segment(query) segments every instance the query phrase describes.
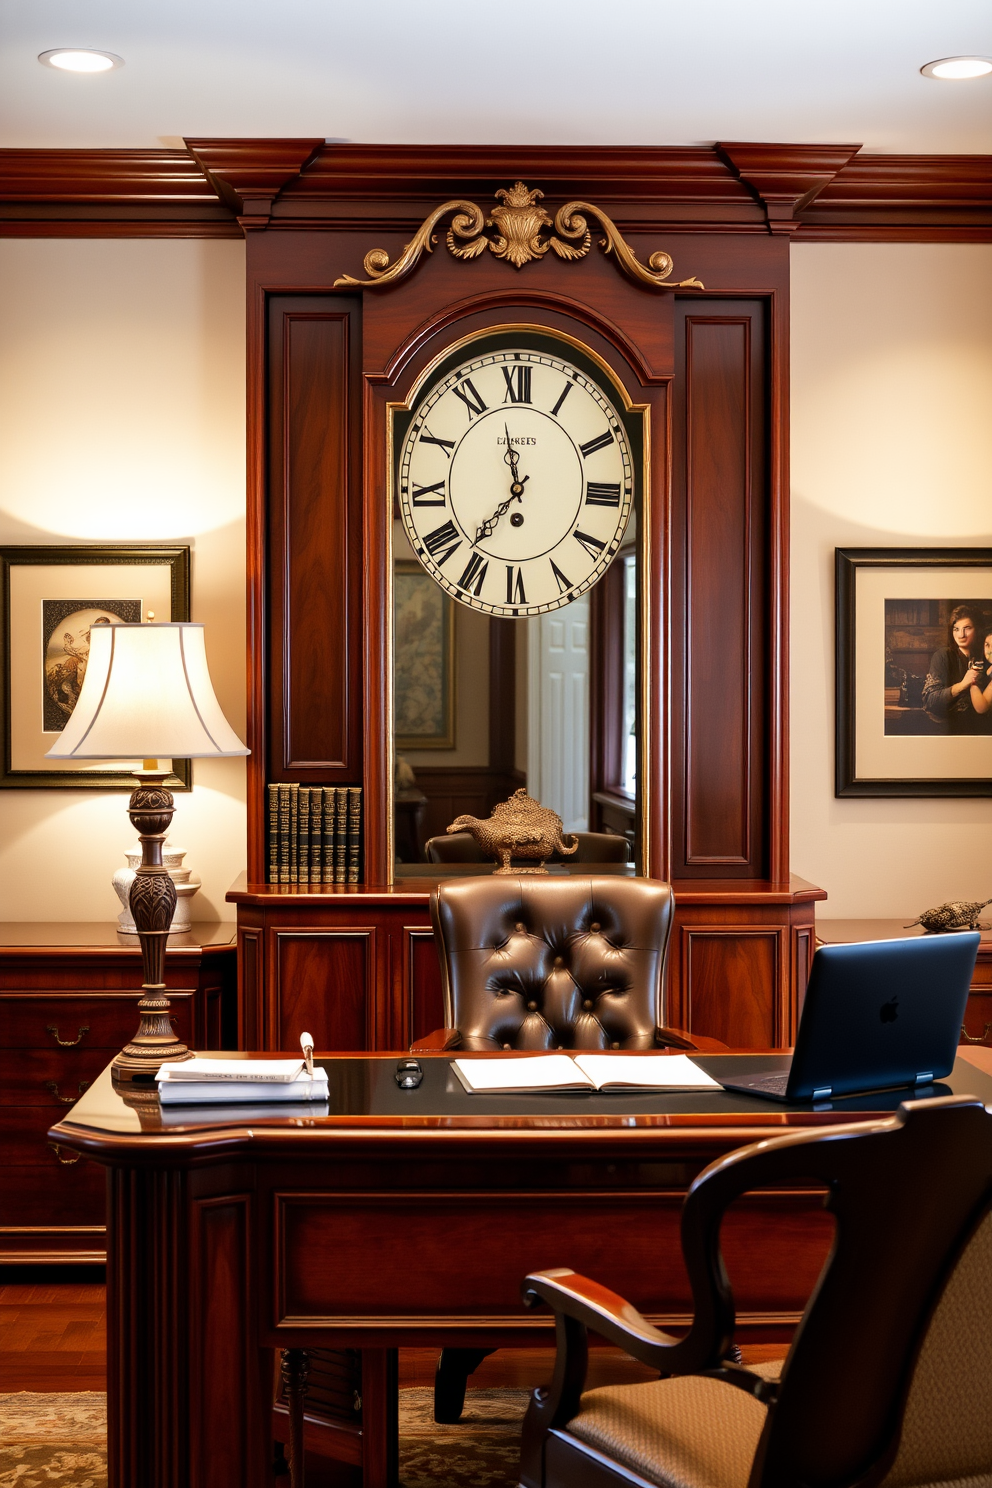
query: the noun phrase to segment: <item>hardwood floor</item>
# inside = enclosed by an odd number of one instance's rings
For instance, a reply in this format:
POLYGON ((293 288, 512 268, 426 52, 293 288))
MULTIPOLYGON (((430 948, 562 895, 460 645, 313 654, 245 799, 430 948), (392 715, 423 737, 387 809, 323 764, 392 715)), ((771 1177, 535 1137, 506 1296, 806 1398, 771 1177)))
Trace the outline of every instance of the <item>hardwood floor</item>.
MULTIPOLYGON (((22 1390, 45 1392, 100 1390, 105 1389, 105 1291, 102 1281, 78 1278, 101 1273, 77 1267, 70 1275, 41 1268, 25 1271, 0 1269, 0 1393, 22 1390)), ((472 1388, 531 1388, 548 1380, 553 1353, 552 1349, 501 1349, 484 1361, 469 1381, 472 1388)), ((653 1373, 617 1349, 592 1348, 588 1381, 589 1387, 652 1378, 653 1373)), ((400 1350, 400 1386, 433 1386, 437 1349, 400 1350)), ((782 1344, 746 1348, 745 1362, 781 1357, 785 1350, 782 1344)))
POLYGON ((22 1390, 52 1392, 105 1389, 105 1290, 102 1282, 71 1282, 36 1279, 37 1272, 28 1273, 30 1280, 8 1280, 14 1273, 8 1270, 0 1283, 0 1393, 22 1390))

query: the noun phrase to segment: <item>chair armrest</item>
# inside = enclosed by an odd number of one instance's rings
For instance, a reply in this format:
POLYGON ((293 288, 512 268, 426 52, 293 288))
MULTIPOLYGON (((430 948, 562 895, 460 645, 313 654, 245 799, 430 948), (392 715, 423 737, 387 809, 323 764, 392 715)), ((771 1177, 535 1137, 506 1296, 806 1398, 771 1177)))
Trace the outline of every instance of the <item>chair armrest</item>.
POLYGON ((691 1052, 717 1052, 726 1050, 728 1046, 718 1039, 697 1034, 689 1034, 684 1030, 663 1026, 655 1029, 655 1042, 658 1046, 675 1048, 691 1052))
MULTIPOLYGON (((682 1349, 684 1341, 657 1329, 626 1299, 597 1282, 566 1268, 556 1268, 530 1274, 523 1283, 522 1293, 524 1304, 529 1307, 548 1304, 557 1316, 567 1316, 625 1350, 640 1361, 664 1373, 682 1372, 672 1368, 672 1350, 682 1349)), ((698 1362, 693 1361, 688 1368, 699 1368, 698 1362)))
POLYGON ((460 1047, 460 1036, 457 1029, 438 1029, 419 1039, 410 1048, 410 1054, 440 1052, 460 1047))

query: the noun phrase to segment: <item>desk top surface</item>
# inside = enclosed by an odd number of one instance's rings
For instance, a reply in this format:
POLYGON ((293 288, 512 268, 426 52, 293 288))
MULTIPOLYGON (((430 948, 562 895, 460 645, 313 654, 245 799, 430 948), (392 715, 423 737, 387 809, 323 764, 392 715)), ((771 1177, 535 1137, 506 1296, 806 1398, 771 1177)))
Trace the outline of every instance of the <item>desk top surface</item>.
MULTIPOLYGON (((890 1115, 912 1094, 905 1089, 825 1103, 782 1104, 734 1092, 527 1094, 476 1096, 466 1094, 450 1067, 451 1055, 419 1056, 425 1074, 420 1088, 404 1092, 394 1082, 399 1054, 319 1056, 329 1078, 328 1103, 160 1107, 155 1090, 115 1086, 108 1067, 50 1133, 50 1139, 109 1163, 137 1157, 136 1147, 148 1158, 220 1156, 242 1148, 270 1158, 323 1142, 374 1145, 399 1140, 404 1147, 420 1136, 437 1149, 439 1143, 508 1142, 595 1143, 608 1140, 685 1144, 720 1150, 796 1128, 858 1121, 890 1115)), ((928 1090, 931 1095, 972 1095, 992 1106, 992 1049, 962 1048, 951 1075, 928 1090)), ((698 1063, 717 1079, 730 1065, 738 1076, 775 1056, 752 1052, 697 1056, 698 1063)))

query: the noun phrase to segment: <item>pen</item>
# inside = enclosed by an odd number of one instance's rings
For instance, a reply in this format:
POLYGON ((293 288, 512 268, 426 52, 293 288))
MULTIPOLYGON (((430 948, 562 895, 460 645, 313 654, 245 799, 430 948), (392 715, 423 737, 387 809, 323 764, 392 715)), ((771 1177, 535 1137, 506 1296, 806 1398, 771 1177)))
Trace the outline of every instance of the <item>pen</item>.
POLYGON ((310 1078, 312 1079, 314 1074, 313 1057, 313 1037, 307 1032, 303 1032, 300 1037, 300 1043, 303 1053, 307 1071, 310 1078))

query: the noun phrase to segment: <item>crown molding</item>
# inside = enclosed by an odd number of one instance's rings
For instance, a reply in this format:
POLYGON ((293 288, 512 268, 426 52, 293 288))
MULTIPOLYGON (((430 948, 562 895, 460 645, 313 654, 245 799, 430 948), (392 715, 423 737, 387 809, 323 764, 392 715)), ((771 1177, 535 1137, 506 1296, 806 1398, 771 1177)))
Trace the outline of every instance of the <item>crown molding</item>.
POLYGON ((435 147, 328 144, 316 139, 190 139, 185 150, 0 150, 0 236, 64 236, 239 237, 252 230, 414 231, 438 203, 460 195, 491 202, 497 189, 521 178, 556 205, 577 197, 603 204, 621 232, 783 233, 798 241, 992 241, 992 156, 864 155, 856 146, 726 142, 699 147, 435 147))
POLYGON ((296 139, 291 138, 246 141, 219 139, 184 139, 185 144, 190 154, 220 198, 237 216, 239 223, 245 231, 266 227, 275 200, 287 185, 296 179, 324 146, 323 138, 296 139))
POLYGON ((802 226, 801 214, 861 150, 861 145, 778 145, 758 143, 732 143, 718 142, 716 148, 741 180, 748 186, 763 206, 769 231, 773 234, 795 234, 802 226))
POLYGON ((0 149, 0 236, 62 236, 241 237, 238 225, 230 209, 222 204, 194 160, 183 150, 30 150, 0 149))

